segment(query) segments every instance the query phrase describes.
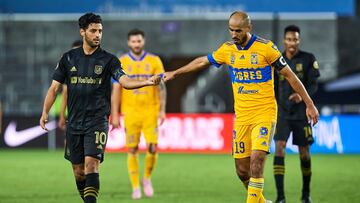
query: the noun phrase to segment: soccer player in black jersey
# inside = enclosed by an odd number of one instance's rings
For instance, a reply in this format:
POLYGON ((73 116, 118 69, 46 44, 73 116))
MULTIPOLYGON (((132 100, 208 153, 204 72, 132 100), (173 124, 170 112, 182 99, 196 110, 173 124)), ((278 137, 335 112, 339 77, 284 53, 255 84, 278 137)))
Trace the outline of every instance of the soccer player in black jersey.
POLYGON ((71 162, 78 190, 85 203, 93 203, 97 201, 99 186, 99 165, 103 160, 108 131, 108 119, 110 112, 111 77, 117 80, 124 88, 131 89, 154 85, 158 85, 160 81, 160 76, 153 76, 147 80, 141 81, 129 78, 122 69, 121 64, 117 57, 100 48, 100 43, 103 29, 101 16, 91 13, 87 13, 79 18, 80 34, 83 40, 83 44, 81 48, 72 49, 63 55, 54 71, 52 83, 45 98, 43 110, 40 120, 40 124, 43 129, 47 130, 45 124, 48 119, 48 112, 55 99, 56 93, 62 83, 66 83, 68 90, 68 119, 66 135, 66 141, 65 158, 71 162))
MULTIPOLYGON (((312 134, 311 125, 308 123, 306 115, 306 107, 300 95, 294 92, 289 84, 283 76, 279 75, 278 80, 278 114, 277 127, 274 139, 276 141, 276 145, 274 161, 274 173, 277 191, 277 203, 285 203, 284 184, 285 165, 284 161, 286 144, 291 131, 293 136, 293 144, 298 145, 300 157, 303 180, 302 197, 301 199, 303 203, 311 203, 310 192, 311 167, 309 147, 314 141, 312 134)), ((298 26, 290 25, 285 28, 284 35, 284 39, 285 51, 283 55, 286 61, 294 72, 304 85, 310 96, 316 92, 317 88, 317 78, 320 77, 318 64, 313 54, 299 50, 300 38, 300 30, 298 26)))

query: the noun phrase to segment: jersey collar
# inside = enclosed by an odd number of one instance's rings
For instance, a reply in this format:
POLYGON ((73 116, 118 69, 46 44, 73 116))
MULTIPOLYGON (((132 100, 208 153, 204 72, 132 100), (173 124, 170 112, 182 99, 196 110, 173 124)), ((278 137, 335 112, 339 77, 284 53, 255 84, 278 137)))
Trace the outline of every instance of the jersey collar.
POLYGON ((147 54, 147 53, 145 50, 144 52, 138 60, 135 56, 134 56, 130 53, 132 52, 128 52, 128 56, 134 61, 142 61, 145 57, 147 54))
POLYGON ((255 34, 252 34, 252 35, 250 39, 244 48, 243 49, 240 45, 236 44, 238 50, 248 50, 254 42, 256 39, 257 38, 255 34))

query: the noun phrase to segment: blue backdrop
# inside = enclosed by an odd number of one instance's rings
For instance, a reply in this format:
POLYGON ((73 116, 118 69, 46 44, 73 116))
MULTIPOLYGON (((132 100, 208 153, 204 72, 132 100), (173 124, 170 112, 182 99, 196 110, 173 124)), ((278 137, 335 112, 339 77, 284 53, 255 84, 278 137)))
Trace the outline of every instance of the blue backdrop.
POLYGON ((195 11, 210 12, 230 12, 234 10, 244 10, 250 12, 335 12, 340 15, 349 15, 351 16, 355 14, 355 0, 301 0, 303 1, 295 0, 223 0, 138 0, 107 0, 103 1, 97 0, 63 0, 59 1, 39 0, 0 0, 0 12, 7 13, 82 13, 90 11, 108 13, 108 12, 143 13, 191 13, 195 11))
MULTIPOLYGON (((341 115, 337 116, 333 116, 321 117, 319 122, 313 129, 315 143, 312 145, 311 150, 312 153, 360 153, 360 135, 357 129, 360 125, 360 115, 341 115)), ((292 145, 292 137, 290 137, 287 146, 287 152, 298 152, 297 147, 298 146, 292 145)), ((272 143, 272 151, 274 151, 274 143, 272 143)))

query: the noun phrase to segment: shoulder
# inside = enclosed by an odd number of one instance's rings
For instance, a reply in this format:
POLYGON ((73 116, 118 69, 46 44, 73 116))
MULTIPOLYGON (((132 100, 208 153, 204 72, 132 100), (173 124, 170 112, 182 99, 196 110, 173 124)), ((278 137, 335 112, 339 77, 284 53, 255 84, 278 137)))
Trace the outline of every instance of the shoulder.
POLYGON ((303 50, 299 50, 299 54, 300 53, 302 57, 306 58, 315 59, 315 57, 313 53, 304 51, 303 50))
POLYGON ((257 36, 255 40, 255 41, 263 44, 267 44, 272 43, 270 40, 257 36))

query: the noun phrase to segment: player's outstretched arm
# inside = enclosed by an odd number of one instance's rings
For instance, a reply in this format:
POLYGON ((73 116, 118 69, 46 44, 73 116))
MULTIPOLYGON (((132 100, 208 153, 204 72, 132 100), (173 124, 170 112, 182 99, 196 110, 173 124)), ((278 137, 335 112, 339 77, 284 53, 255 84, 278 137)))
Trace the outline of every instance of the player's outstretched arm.
POLYGON ((123 76, 119 78, 121 79, 118 80, 122 87, 123 87, 126 89, 135 89, 140 88, 146 86, 152 86, 157 85, 160 83, 161 79, 160 75, 155 75, 150 78, 146 80, 138 80, 131 78, 130 78, 126 75, 123 76))
POLYGON ((284 76, 291 86, 301 97, 306 105, 306 113, 308 121, 310 122, 312 121, 314 126, 318 121, 319 115, 319 113, 313 102, 302 83, 301 82, 293 72, 290 67, 287 65, 279 72, 284 76))
POLYGON ((165 82, 169 80, 171 80, 178 76, 183 74, 200 70, 204 68, 209 67, 210 63, 206 55, 195 59, 186 65, 174 71, 164 73, 164 77, 163 78, 165 82))
POLYGON ((45 125, 48 120, 48 114, 50 110, 50 109, 54 102, 56 98, 56 94, 62 84, 57 81, 53 80, 51 85, 48 90, 47 94, 45 98, 43 108, 42 115, 40 119, 40 125, 43 129, 47 131, 47 129, 45 125))

